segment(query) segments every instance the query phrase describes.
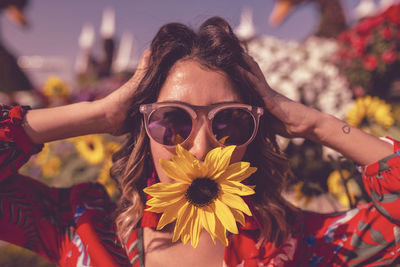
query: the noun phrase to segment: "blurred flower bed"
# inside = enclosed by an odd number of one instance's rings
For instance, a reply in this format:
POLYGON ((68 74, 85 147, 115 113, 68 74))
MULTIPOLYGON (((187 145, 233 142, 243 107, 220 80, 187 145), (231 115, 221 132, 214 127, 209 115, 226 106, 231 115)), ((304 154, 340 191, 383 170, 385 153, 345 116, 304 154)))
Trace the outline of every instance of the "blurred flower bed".
MULTIPOLYGON (((339 48, 338 43, 333 39, 311 37, 302 43, 282 40, 268 36, 252 41, 247 44, 250 53, 259 64, 270 86, 279 92, 294 100, 345 120, 347 116, 347 112, 355 103, 346 76, 341 73, 333 58, 339 48)), ((355 205, 355 195, 361 196, 362 191, 354 179, 360 179, 355 171, 350 170, 352 165, 347 162, 336 152, 331 149, 319 145, 307 140, 297 138, 290 140, 280 137, 278 141, 290 161, 293 172, 285 194, 290 201, 301 208, 323 212, 331 212, 346 209, 355 205), (346 191, 350 182, 355 190, 346 191), (352 203, 347 199, 352 198, 352 203), (318 206, 313 205, 318 202, 318 206)))
POLYGON ((248 51, 259 64, 270 86, 281 93, 295 101, 299 101, 307 105, 336 116, 340 118, 344 118, 348 108, 352 103, 352 97, 346 77, 340 74, 338 67, 332 60, 332 55, 337 52, 338 47, 337 42, 331 39, 312 37, 301 43, 293 41, 288 41, 268 36, 266 36, 248 43, 248 51))
MULTIPOLYGON (((271 87, 294 100, 335 116, 350 124, 376 136, 389 136, 400 139, 400 107, 399 103, 400 89, 399 43, 400 37, 400 5, 393 5, 382 14, 363 20, 336 39, 331 39, 312 37, 303 42, 286 41, 268 36, 250 41, 247 45, 249 52, 259 64, 267 80, 271 87)), ((289 200, 299 207, 320 212, 331 212, 355 207, 357 203, 369 200, 363 187, 360 175, 356 170, 353 163, 347 160, 335 151, 306 140, 279 138, 280 143, 291 163, 293 174, 287 187, 286 193, 289 200)))
POLYGON ((47 143, 44 146, 41 152, 31 158, 29 162, 22 167, 21 173, 34 177, 50 186, 59 187, 69 187, 75 184, 88 181, 96 181, 103 184, 111 198, 116 200, 118 193, 116 184, 110 176, 110 168, 112 164, 112 154, 121 148, 122 139, 106 135, 95 134, 83 136, 47 143))

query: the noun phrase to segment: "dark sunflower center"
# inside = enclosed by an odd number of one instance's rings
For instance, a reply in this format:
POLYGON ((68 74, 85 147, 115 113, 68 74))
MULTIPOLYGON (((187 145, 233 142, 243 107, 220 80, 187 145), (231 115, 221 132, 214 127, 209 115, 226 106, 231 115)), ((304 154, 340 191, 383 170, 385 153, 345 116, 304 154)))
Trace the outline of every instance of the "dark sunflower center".
POLYGON ((361 122, 360 125, 362 127, 366 127, 370 126, 370 123, 367 117, 368 116, 364 116, 364 117, 361 122))
POLYGON ((95 147, 94 143, 90 142, 88 145, 90 150, 94 150, 95 148, 95 147))
POLYGON ((219 190, 218 188, 218 184, 213 180, 209 178, 196 178, 191 184, 187 190, 185 195, 188 202, 194 205, 199 207, 208 205, 209 204, 216 198, 217 198, 219 190))

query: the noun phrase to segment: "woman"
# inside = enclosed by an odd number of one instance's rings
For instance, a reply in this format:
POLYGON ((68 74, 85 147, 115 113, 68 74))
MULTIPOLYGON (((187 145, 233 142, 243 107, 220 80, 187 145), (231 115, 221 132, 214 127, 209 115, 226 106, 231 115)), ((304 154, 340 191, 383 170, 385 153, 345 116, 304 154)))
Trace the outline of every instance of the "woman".
POLYGON ((399 143, 373 137, 333 117, 289 100, 271 89, 266 82, 257 64, 243 50, 228 24, 222 18, 211 18, 202 25, 197 33, 180 24, 168 24, 162 27, 154 39, 149 50, 143 54, 136 73, 125 85, 101 100, 47 109, 25 111, 23 107, 2 107, 2 163, 0 195, 1 205, 0 216, 1 238, 33 250, 61 266, 215 266, 337 266, 363 264, 392 264, 397 258, 400 236, 396 207, 400 187, 396 151, 399 143), (173 241, 173 222, 160 230, 156 230, 159 216, 143 209, 147 197, 144 188, 157 182, 173 183, 160 162, 174 158, 176 145, 179 144, 201 162, 212 149, 232 144, 237 145, 230 162, 247 161, 259 169, 249 179, 247 183, 255 186, 255 194, 246 199, 253 215, 239 229, 237 234, 231 234, 226 248, 221 242, 212 243, 214 238, 202 230, 196 248, 173 241), (275 133, 290 137, 303 137, 333 148, 361 165, 372 164, 367 167, 359 167, 363 172, 367 189, 374 202, 345 213, 326 215, 303 212, 292 207, 280 196, 288 166, 275 141, 275 133), (113 174, 119 181, 122 193, 115 220, 111 217, 116 208, 108 201, 102 188, 93 184, 81 184, 69 189, 50 189, 29 178, 17 174, 17 169, 35 152, 39 151, 42 143, 63 138, 94 133, 120 134, 130 132, 130 140, 114 158, 113 174))

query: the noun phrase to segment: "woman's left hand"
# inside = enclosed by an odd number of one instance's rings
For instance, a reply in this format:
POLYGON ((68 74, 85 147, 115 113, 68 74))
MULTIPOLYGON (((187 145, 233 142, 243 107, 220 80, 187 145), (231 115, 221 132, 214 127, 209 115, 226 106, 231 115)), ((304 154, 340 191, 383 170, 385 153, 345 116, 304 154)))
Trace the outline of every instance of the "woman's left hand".
POLYGON ((323 113, 297 102, 293 101, 272 89, 268 84, 260 68, 251 56, 244 54, 244 58, 250 69, 250 71, 242 70, 250 79, 258 92, 262 97, 265 104, 265 108, 278 119, 274 126, 278 133, 287 137, 297 137, 312 138, 314 134, 313 132, 316 126, 319 117, 323 116, 323 113))

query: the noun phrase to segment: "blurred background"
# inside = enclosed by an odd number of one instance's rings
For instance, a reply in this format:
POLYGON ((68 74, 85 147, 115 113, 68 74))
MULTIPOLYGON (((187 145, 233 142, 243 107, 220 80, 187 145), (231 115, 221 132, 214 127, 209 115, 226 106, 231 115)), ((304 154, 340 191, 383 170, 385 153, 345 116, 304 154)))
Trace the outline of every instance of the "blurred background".
MULTIPOLYGON (((336 116, 352 125, 377 136, 400 138, 400 4, 398 0, 212 0, 194 1, 180 0, 160 1, 108 1, 0 0, 0 103, 29 105, 35 108, 48 107, 101 98, 117 88, 133 74, 141 54, 148 46, 161 25, 171 22, 181 22, 196 28, 207 18, 217 15, 227 19, 252 56, 257 60, 270 85, 292 99, 336 116)), ((348 209, 369 200, 362 185, 361 179, 354 164, 332 150, 302 139, 289 140, 279 137, 279 143, 294 167, 284 194, 293 203, 301 208, 321 212, 334 212, 348 209)), ((105 186, 112 199, 118 199, 118 189, 109 174, 112 154, 119 149, 125 138, 102 135, 90 135, 49 143, 23 167, 22 172, 51 186, 64 187, 85 181, 98 181, 105 186)), ((2 242, 0 246, 0 266, 54 266, 24 250, 2 242)))

